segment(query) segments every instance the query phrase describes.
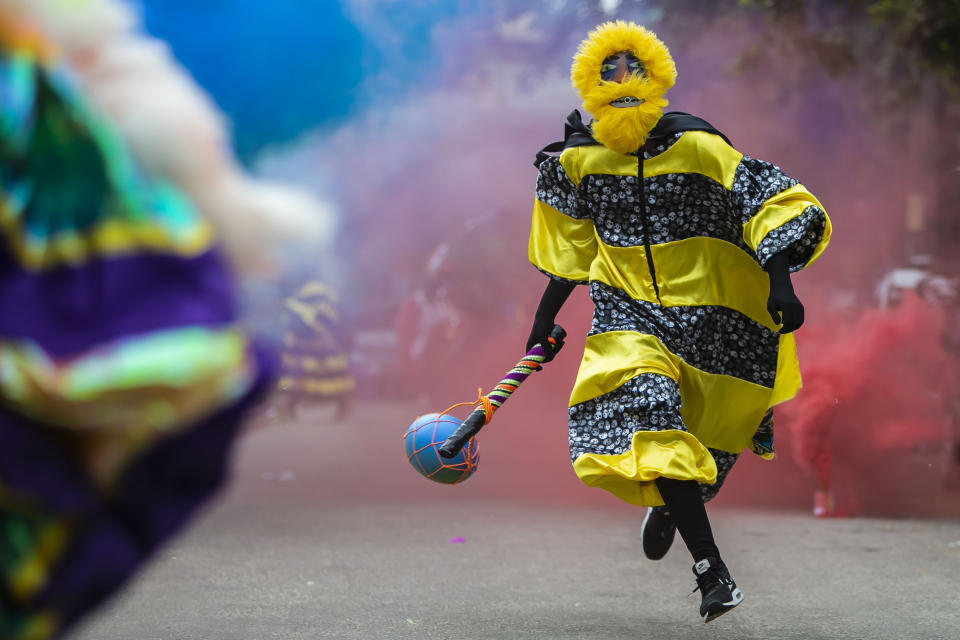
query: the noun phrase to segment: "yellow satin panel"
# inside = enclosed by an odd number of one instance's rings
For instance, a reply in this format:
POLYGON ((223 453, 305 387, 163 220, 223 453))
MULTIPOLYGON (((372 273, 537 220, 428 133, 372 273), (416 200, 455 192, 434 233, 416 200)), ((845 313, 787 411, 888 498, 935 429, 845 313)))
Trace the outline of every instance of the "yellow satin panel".
POLYGON ((609 245, 598 239, 596 252, 597 258, 593 263, 590 270, 590 280, 598 281, 621 290, 634 299, 656 303, 657 297, 643 246, 625 247, 617 247, 609 245))
POLYGON ((802 379, 797 355, 795 338, 793 333, 780 335, 777 369, 773 395, 769 405, 773 406, 792 399, 797 394, 802 386, 802 379))
POLYGON ((694 237, 651 246, 651 251, 659 286, 661 303, 667 307, 684 306, 717 305, 735 310, 773 331, 777 328, 766 308, 769 292, 769 278, 754 257, 730 242, 710 237, 694 237))
POLYGON ((569 402, 570 406, 598 397, 621 386, 629 380, 644 373, 662 374, 677 381, 680 377, 680 358, 673 354, 654 336, 631 331, 614 331, 587 336, 585 349, 569 402))
MULTIPOLYGON (((717 135, 702 131, 688 131, 664 153, 644 161, 644 177, 678 173, 699 173, 716 181, 729 190, 732 186, 737 168, 743 156, 717 135)), ((583 177, 590 174, 636 176, 638 172, 638 160, 636 156, 618 153, 602 145, 586 145, 565 150, 560 157, 560 162, 573 184, 578 186, 583 177)))
MULTIPOLYGON (((754 258, 733 244, 719 239, 704 237, 696 237, 650 246, 657 278, 661 303, 665 306, 688 306, 717 305, 736 310, 771 330, 777 329, 766 309, 766 303, 769 293, 769 278, 754 258)), ((597 241, 597 259, 590 272, 590 278, 620 289, 635 299, 653 302, 657 300, 643 246, 629 247, 615 247, 597 241)))
POLYGON ((746 244, 755 251, 763 239, 773 230, 780 227, 802 214, 805 209, 812 205, 816 205, 823 211, 826 218, 826 224, 823 235, 806 266, 813 263, 822 253, 829 242, 832 231, 832 224, 823 207, 818 200, 801 185, 798 184, 773 196, 765 201, 759 210, 743 227, 743 238, 746 244))
POLYGON ((715 462, 707 449, 690 434, 679 430, 638 431, 633 434, 631 448, 621 454, 615 455, 581 454, 573 463, 575 473, 586 485, 607 490, 620 499, 637 506, 660 506, 664 502, 654 482, 657 477, 666 477, 681 480, 693 480, 711 485, 716 481, 717 471, 715 462))
POLYGON ((588 219, 575 219, 536 199, 533 209, 531 228, 528 246, 528 258, 533 265, 551 274, 571 280, 586 281, 590 278, 590 270, 597 251, 597 242, 592 221, 588 219))
POLYGON ((578 186, 583 177, 591 174, 633 176, 638 176, 638 160, 636 156, 618 153, 602 145, 585 145, 578 147, 573 147, 564 151, 560 157, 561 164, 574 184, 578 186))
MULTIPOLYGON (((678 381, 683 402, 681 416, 690 432, 705 446, 737 454, 748 446, 765 413, 777 395, 773 389, 731 376, 707 373, 690 365, 668 350, 660 340, 651 335, 630 331, 614 331, 587 336, 584 354, 569 402, 570 406, 593 399, 618 388, 629 380, 644 373, 659 373, 678 381)), ((792 359, 789 353, 785 359, 792 359)))
POLYGON ((703 131, 688 131, 683 134, 680 139, 664 152, 644 162, 644 177, 670 174, 697 173, 708 177, 723 185, 728 191, 732 188, 736 170, 743 156, 724 141, 720 136, 703 131))
POLYGON ((563 150, 559 156, 558 160, 564 172, 575 187, 579 187, 582 177, 580 170, 580 163, 581 147, 571 147, 563 150))

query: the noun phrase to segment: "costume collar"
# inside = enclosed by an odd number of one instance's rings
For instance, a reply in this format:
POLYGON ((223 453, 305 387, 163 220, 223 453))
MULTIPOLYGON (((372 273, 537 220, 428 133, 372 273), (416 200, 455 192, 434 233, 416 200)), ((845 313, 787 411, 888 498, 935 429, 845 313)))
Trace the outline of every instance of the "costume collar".
MULTIPOLYGON (((677 133, 687 131, 705 131, 719 136, 728 144, 732 145, 726 136, 703 119, 685 112, 671 111, 665 113, 650 132, 644 144, 652 147, 661 141, 677 133)), ((538 152, 534 165, 538 167, 551 153, 561 152, 567 148, 581 146, 601 144, 593 136, 588 125, 583 123, 580 111, 575 109, 568 115, 564 128, 564 139, 546 146, 538 152)))

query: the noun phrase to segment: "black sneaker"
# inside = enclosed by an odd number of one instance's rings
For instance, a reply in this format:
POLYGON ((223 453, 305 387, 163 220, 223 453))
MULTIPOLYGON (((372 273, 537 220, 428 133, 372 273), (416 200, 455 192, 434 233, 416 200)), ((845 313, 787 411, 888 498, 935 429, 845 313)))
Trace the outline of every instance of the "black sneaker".
POLYGON ((693 568, 698 586, 694 591, 700 590, 702 599, 700 609, 700 613, 705 622, 709 622, 737 606, 743 599, 743 595, 731 577, 724 563, 716 558, 707 558, 696 563, 693 568))
POLYGON ((650 507, 642 524, 641 531, 642 547, 646 557, 652 560, 658 560, 664 557, 673 543, 676 531, 676 526, 669 512, 663 507, 650 507))

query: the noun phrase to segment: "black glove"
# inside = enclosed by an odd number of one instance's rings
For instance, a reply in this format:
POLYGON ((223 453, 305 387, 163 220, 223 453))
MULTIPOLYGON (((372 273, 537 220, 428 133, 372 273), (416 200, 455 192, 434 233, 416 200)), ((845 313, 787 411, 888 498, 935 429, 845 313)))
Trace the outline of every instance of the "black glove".
POLYGON ((775 323, 783 325, 778 333, 784 334, 793 332, 804 323, 804 308, 794 291, 790 278, 789 265, 789 259, 786 253, 780 253, 770 257, 764 266, 764 270, 768 273, 770 284, 770 292, 767 304, 767 309, 775 323))
POLYGON ((537 344, 545 346, 545 357, 544 362, 550 362, 559 349, 560 345, 551 345, 548 340, 555 324, 556 315, 576 285, 551 279, 548 284, 540 301, 526 345, 526 353, 537 344))
POLYGON ((556 344, 549 343, 550 334, 554 326, 552 321, 548 322, 541 319, 535 319, 534 323, 526 344, 526 351, 528 352, 535 346, 540 343, 544 348, 544 362, 549 362, 554 358, 562 343, 556 344))

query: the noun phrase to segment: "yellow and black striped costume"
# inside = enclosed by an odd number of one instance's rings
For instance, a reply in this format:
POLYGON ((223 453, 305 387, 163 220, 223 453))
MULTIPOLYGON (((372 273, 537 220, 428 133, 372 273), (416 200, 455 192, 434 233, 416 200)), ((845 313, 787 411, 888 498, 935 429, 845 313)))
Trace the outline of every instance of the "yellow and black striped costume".
POLYGON ((812 264, 827 246, 831 229, 829 218, 814 196, 774 165, 741 154, 707 123, 686 114, 666 113, 638 153, 620 154, 594 141, 575 111, 568 123, 568 143, 558 157, 541 155, 529 247, 530 262, 551 277, 587 284, 596 309, 570 402, 570 449, 576 474, 588 485, 601 487, 632 504, 654 506, 664 504, 652 480, 660 476, 711 484, 717 481, 717 465, 708 449, 736 454, 745 449, 770 407, 791 398, 801 385, 793 334, 780 335, 766 308, 770 281, 761 267, 771 255, 787 251, 793 272, 812 264))
POLYGON ((331 286, 319 281, 308 281, 284 301, 285 325, 280 376, 277 383, 278 390, 290 400, 315 401, 344 399, 355 391, 356 381, 350 370, 349 354, 342 343, 343 333, 338 308, 339 296, 331 286))

